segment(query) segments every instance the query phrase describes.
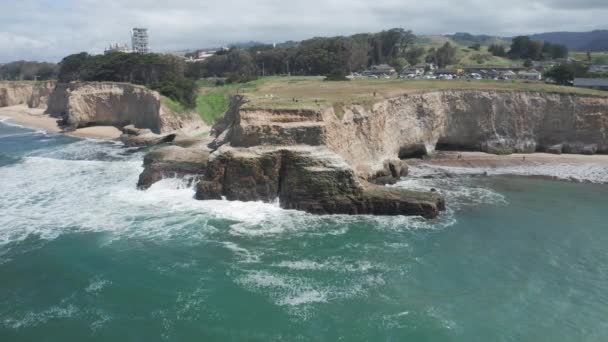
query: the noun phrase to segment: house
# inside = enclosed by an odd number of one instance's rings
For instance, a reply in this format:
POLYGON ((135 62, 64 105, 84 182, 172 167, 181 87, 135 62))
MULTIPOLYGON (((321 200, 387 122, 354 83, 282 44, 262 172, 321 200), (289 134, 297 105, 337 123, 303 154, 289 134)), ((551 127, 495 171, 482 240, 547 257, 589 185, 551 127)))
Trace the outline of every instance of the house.
POLYGON ((403 77, 414 77, 423 75, 425 73, 425 69, 424 68, 412 67, 408 67, 410 68, 405 68, 401 71, 400 75, 403 77))
POLYGON ((475 65, 468 65, 463 68, 464 72, 468 74, 473 73, 479 73, 483 71, 493 70, 499 73, 501 72, 512 71, 516 72, 525 70, 526 68, 522 66, 507 66, 475 65))
POLYGON ((418 63, 420 64, 416 64, 414 67, 418 69, 422 69, 425 71, 433 71, 437 69, 437 66, 433 63, 418 63))
POLYGON ((589 68, 588 73, 593 74, 608 74, 608 65, 591 65, 589 68))
POLYGON ((608 78, 575 78, 574 81, 574 85, 575 87, 595 89, 604 90, 608 90, 608 78))
POLYGON ((388 76, 396 74, 396 69, 387 64, 381 64, 379 65, 374 65, 364 72, 366 76, 367 75, 376 75, 374 76, 388 75, 388 76))
POLYGON ((538 81, 542 79, 542 74, 539 72, 535 70, 531 70, 529 71, 522 71, 518 73, 519 78, 521 79, 533 81, 538 81))
POLYGON ((512 80, 516 78, 517 78, 517 74, 513 71, 511 70, 501 71, 500 76, 501 78, 507 80, 512 80))

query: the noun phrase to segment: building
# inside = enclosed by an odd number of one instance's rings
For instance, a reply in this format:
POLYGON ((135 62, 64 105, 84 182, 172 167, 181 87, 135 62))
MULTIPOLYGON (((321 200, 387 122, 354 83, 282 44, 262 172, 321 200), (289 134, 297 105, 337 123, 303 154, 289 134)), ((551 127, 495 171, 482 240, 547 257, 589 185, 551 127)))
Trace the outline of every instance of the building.
POLYGON ((396 72, 395 68, 394 68, 389 65, 385 64, 381 64, 379 65, 375 65, 371 66, 368 70, 366 70, 364 74, 367 75, 376 75, 374 76, 386 75, 390 76, 395 74, 396 72))
POLYGON ((542 74, 539 72, 535 70, 531 70, 529 71, 522 71, 518 73, 518 77, 521 79, 533 81, 538 81, 542 79, 542 74))
POLYGON ((573 83, 575 87, 587 88, 594 89, 604 90, 608 90, 608 79, 606 78, 575 78, 573 83))
POLYGON ((525 70, 526 68, 522 66, 496 66, 486 65, 488 66, 482 65, 468 65, 463 68, 466 73, 478 73, 485 72, 491 70, 492 70, 498 73, 503 72, 512 71, 516 72, 525 70))
POLYGON ((143 54, 150 52, 149 47, 149 39, 148 35, 147 28, 133 28, 131 32, 132 44, 132 48, 133 52, 143 54))
POLYGON ((105 54, 120 52, 121 53, 130 53, 132 52, 130 48, 129 48, 127 44, 121 44, 115 43, 117 44, 112 44, 106 49, 104 51, 105 54))
POLYGON ((419 69, 423 69, 425 72, 428 71, 433 71, 437 69, 437 66, 433 63, 419 63, 414 66, 414 67, 419 69))
POLYGON ((423 68, 414 67, 410 67, 408 68, 404 68, 401 72, 401 76, 404 77, 415 77, 424 75, 425 71, 425 69, 423 68))
POLYGON ((608 65, 591 65, 589 68, 588 73, 595 74, 608 74, 608 65))

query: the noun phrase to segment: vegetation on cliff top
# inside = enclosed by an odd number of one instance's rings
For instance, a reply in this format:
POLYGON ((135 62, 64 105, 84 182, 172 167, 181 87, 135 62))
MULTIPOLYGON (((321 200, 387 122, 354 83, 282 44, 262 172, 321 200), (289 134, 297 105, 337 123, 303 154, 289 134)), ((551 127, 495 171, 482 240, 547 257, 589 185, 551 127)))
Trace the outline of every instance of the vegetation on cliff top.
POLYGON ((184 60, 174 56, 157 54, 138 54, 114 53, 93 56, 86 53, 80 53, 65 57, 60 63, 58 78, 59 82, 86 81, 100 81, 123 82, 144 85, 151 89, 156 90, 187 108, 194 108, 196 104, 197 86, 196 82, 184 76, 184 60))
POLYGON ((261 79, 255 82, 253 86, 243 87, 242 91, 250 101, 244 107, 257 108, 282 108, 289 109, 293 108, 314 109, 325 108, 337 104, 346 105, 357 104, 368 107, 383 99, 410 93, 416 93, 437 90, 486 90, 509 91, 522 91, 575 94, 608 97, 608 93, 589 89, 559 86, 541 83, 518 81, 477 81, 455 80, 448 81, 434 80, 413 80, 391 79, 381 80, 359 79, 348 82, 324 82, 322 77, 275 77, 261 79))

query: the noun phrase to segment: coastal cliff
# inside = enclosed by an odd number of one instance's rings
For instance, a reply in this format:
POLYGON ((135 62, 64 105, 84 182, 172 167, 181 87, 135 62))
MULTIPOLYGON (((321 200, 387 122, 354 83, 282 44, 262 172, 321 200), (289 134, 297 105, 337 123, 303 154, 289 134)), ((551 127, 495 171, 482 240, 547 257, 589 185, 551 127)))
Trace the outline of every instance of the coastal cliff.
POLYGON ((51 115, 62 119, 65 126, 73 129, 97 125, 104 125, 122 127, 128 125, 133 125, 138 128, 146 128, 155 133, 164 133, 184 128, 190 125, 198 125, 202 124, 200 117, 194 113, 178 113, 165 106, 159 93, 137 85, 118 83, 70 83, 68 84, 58 84, 50 96, 48 103, 47 113, 51 115))
POLYGON ((407 167, 401 159, 424 156, 436 149, 480 151, 498 154, 550 151, 554 153, 608 153, 608 99, 604 97, 544 92, 487 90, 445 90, 405 94, 379 100, 371 106, 354 105, 313 109, 266 109, 257 107, 241 95, 232 99, 230 108, 214 128, 215 140, 202 149, 207 152, 193 163, 183 160, 190 153, 185 149, 161 149, 147 161, 139 186, 145 188, 166 175, 194 175, 198 183, 196 197, 203 200, 225 198, 231 200, 271 202, 278 198, 282 208, 303 210, 311 213, 325 214, 419 215, 429 218, 436 217, 445 205, 440 194, 415 192, 385 186, 407 175, 407 167))
POLYGON ((0 82, 0 107, 5 107, 19 105, 27 105, 31 108, 42 108, 46 106, 50 95, 53 91, 55 87, 55 83, 51 81, 40 82, 26 81, 19 82, 13 81, 8 81, 4 82, 0 82))
POLYGON ((398 96, 380 101, 369 108, 355 105, 345 107, 343 116, 339 119, 332 107, 321 112, 325 126, 323 141, 332 149, 349 161, 361 174, 367 174, 381 166, 383 160, 390 158, 401 158, 418 157, 436 150, 480 151, 497 154, 544 152, 589 154, 608 153, 608 98, 604 97, 541 92, 513 91, 454 90, 450 91, 434 91, 398 96))

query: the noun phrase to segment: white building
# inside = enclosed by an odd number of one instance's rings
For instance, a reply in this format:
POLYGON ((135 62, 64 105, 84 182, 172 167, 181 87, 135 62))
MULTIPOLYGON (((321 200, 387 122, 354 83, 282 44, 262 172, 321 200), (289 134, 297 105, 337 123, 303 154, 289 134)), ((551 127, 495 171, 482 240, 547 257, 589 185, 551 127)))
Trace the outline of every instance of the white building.
POLYGON ((133 52, 144 54, 150 52, 149 47, 149 40, 148 35, 147 28, 133 28, 131 32, 132 44, 132 48, 133 52))
POLYGON ((106 49, 104 51, 105 54, 113 53, 117 52, 126 53, 130 53, 132 52, 130 48, 129 48, 127 44, 121 44, 115 43, 117 44, 112 44, 106 49))

